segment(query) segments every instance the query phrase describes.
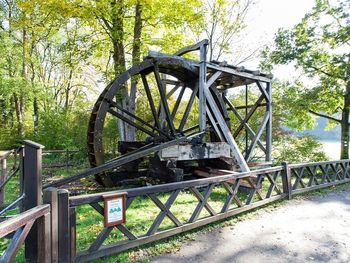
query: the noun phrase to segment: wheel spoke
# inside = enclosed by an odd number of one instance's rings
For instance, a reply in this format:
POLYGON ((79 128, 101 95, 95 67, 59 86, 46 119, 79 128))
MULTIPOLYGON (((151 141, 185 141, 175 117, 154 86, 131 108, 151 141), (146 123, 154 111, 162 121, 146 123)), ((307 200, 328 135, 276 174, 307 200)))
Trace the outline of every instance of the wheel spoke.
POLYGON ((168 123, 168 127, 169 127, 172 134, 175 135, 175 129, 174 124, 172 119, 167 101, 166 95, 163 83, 160 77, 159 72, 158 66, 155 63, 154 68, 154 73, 156 80, 160 96, 162 105, 165 112, 166 119, 168 123))
POLYGON ((189 101, 188 103, 185 111, 183 117, 179 126, 179 130, 182 131, 183 131, 184 126, 186 123, 191 109, 195 98, 197 94, 198 90, 198 85, 195 85, 195 88, 194 88, 189 101))
POLYGON ((158 117, 158 116, 154 103, 150 90, 146 77, 144 74, 141 74, 141 77, 143 82, 144 88, 146 92, 147 98, 150 105, 153 117, 154 118, 156 127, 160 129, 161 127, 158 117))
POLYGON ((116 111, 112 109, 109 109, 108 112, 118 118, 132 126, 136 128, 153 137, 156 137, 156 134, 146 129, 140 125, 132 121, 116 111))

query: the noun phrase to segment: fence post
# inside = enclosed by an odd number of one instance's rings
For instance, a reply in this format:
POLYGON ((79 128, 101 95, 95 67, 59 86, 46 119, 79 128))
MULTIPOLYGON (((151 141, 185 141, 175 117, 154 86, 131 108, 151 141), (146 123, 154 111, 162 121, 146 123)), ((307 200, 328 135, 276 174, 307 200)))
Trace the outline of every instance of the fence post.
POLYGON ((48 263, 52 262, 51 259, 52 252, 51 247, 51 221, 50 214, 52 213, 48 213, 41 217, 37 220, 38 230, 38 252, 37 261, 35 262, 42 263, 48 263))
POLYGON ((69 165, 69 152, 67 148, 66 150, 66 157, 65 155, 66 159, 65 157, 66 170, 68 171, 69 165))
POLYGON ((49 188, 45 189, 43 193, 44 203, 49 204, 50 204, 51 208, 51 217, 50 215, 51 223, 51 262, 53 263, 57 263, 58 261, 58 196, 57 198, 58 192, 56 188, 49 187, 51 188, 49 188))
MULTIPOLYGON (((42 150, 43 146, 34 142, 27 140, 24 141, 23 166, 23 185, 25 197, 24 199, 23 206, 24 211, 32 208, 42 204, 43 203, 42 198, 42 150)), ((39 245, 38 247, 39 237, 38 224, 35 222, 27 237, 25 243, 25 257, 27 262, 37 262, 39 254, 39 245)))
POLYGON ((286 195, 287 193, 288 200, 291 200, 292 198, 291 185, 291 181, 290 170, 289 166, 287 162, 282 162, 282 165, 284 173, 282 173, 282 177, 283 191, 286 195))
POLYGON ((71 207, 70 209, 69 207, 70 217, 70 254, 71 262, 75 262, 76 254, 76 207, 71 207))
POLYGON ((69 197, 69 193, 66 189, 58 190, 58 262, 66 263, 71 262, 71 254, 70 233, 70 224, 69 197))
MULTIPOLYGON (((1 169, 0 180, 0 184, 1 184, 6 180, 7 174, 7 160, 8 159, 5 158, 1 159, 1 169)), ((0 206, 4 204, 5 198, 5 189, 3 186, 0 190, 0 206)))

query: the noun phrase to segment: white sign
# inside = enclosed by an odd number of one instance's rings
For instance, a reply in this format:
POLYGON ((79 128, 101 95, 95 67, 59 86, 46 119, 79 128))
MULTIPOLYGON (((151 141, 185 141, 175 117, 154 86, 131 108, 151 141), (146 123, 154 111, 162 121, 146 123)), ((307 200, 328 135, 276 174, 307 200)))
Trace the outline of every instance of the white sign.
POLYGON ((111 223, 118 221, 123 221, 123 209, 124 211, 123 203, 123 199, 121 198, 119 198, 117 199, 108 200, 107 203, 107 222, 108 224, 111 223))
POLYGON ((125 223, 126 219, 125 220, 126 215, 125 211, 126 201, 126 193, 119 193, 117 194, 103 195, 104 201, 104 223, 106 227, 114 226, 117 225, 125 223))

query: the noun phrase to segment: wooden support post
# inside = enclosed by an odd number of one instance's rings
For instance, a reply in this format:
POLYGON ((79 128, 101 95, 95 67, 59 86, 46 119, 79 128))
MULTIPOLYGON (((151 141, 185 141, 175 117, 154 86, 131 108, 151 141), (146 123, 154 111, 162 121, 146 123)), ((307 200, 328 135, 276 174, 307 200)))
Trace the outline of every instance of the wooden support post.
POLYGON ((35 262, 42 263, 48 263, 52 262, 51 257, 52 250, 51 249, 51 222, 50 213, 48 213, 41 217, 37 220, 38 234, 38 254, 37 261, 35 262))
POLYGON ((287 194, 288 199, 290 200, 292 199, 292 195, 291 182, 290 169, 287 162, 282 162, 282 164, 281 164, 283 168, 282 177, 283 192, 286 194, 287 194))
MULTIPOLYGON (((25 198, 23 203, 23 207, 24 211, 28 210, 42 204, 43 203, 42 196, 42 150, 43 146, 34 142, 26 140, 24 141, 23 168, 23 183, 25 198)), ((39 245, 38 247, 39 238, 38 223, 34 223, 34 224, 27 237, 25 243, 25 257, 27 262, 36 262, 39 254, 39 245)))
POLYGON ((200 62, 199 83, 199 126, 200 132, 204 131, 206 127, 206 98, 204 92, 204 90, 206 86, 206 75, 207 71, 206 64, 206 57, 208 41, 205 41, 200 47, 200 62))
POLYGON ((66 190, 62 189, 58 191, 58 262, 66 263, 70 262, 70 234, 69 211, 69 192, 66 190))
POLYGON ((269 116, 268 123, 267 121, 266 128, 266 154, 265 159, 268 163, 269 162, 272 160, 271 154, 272 150, 272 87, 271 82, 267 82, 269 83, 266 83, 266 91, 269 99, 265 102, 267 103, 266 108, 267 113, 268 112, 269 116))
POLYGON ((70 247, 71 255, 70 253, 71 262, 75 262, 76 254, 76 207, 72 207, 70 208, 69 209, 69 213, 70 231, 70 247))
POLYGON ((69 151, 70 150, 66 149, 66 157, 65 155, 66 159, 65 157, 66 165, 66 171, 68 171, 69 163, 69 151))
POLYGON ((214 99, 211 93, 210 92, 209 87, 205 87, 204 91, 207 101, 213 112, 213 114, 217 121, 219 126, 220 127, 227 142, 230 146, 234 156, 237 161, 237 162, 240 167, 242 172, 249 172, 250 170, 246 162, 239 149, 237 144, 232 135, 230 130, 225 121, 221 113, 218 109, 214 99))
MULTIPOLYGON (((5 158, 3 159, 1 159, 1 169, 0 180, 0 184, 1 184, 6 180, 7 176, 7 159, 5 158)), ((3 186, 0 190, 0 206, 2 206, 4 204, 5 200, 5 189, 3 186)))
POLYGON ((46 188, 43 193, 44 203, 49 204, 50 204, 51 208, 51 213, 50 217, 51 221, 51 262, 53 263, 57 263, 58 261, 58 199, 57 195, 58 193, 56 188, 46 188))

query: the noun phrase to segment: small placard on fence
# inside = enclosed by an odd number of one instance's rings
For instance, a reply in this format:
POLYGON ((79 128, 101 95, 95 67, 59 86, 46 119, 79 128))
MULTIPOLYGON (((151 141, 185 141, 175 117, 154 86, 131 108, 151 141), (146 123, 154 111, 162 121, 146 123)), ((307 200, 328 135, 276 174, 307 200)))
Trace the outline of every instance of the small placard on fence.
POLYGON ((122 224, 126 222, 125 210, 126 210, 126 193, 122 192, 124 193, 119 193, 113 194, 103 195, 104 203, 104 223, 105 227, 108 227, 117 225, 122 224))

